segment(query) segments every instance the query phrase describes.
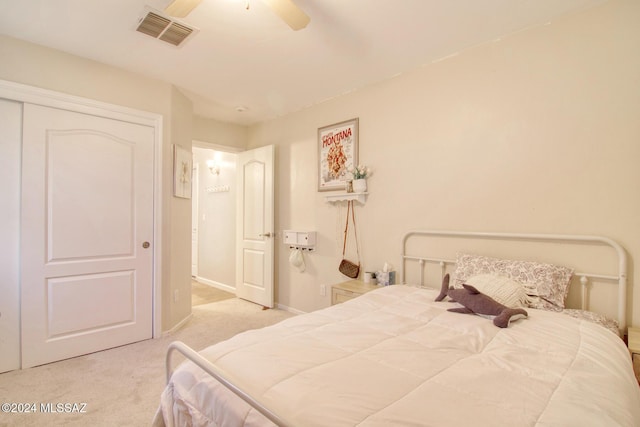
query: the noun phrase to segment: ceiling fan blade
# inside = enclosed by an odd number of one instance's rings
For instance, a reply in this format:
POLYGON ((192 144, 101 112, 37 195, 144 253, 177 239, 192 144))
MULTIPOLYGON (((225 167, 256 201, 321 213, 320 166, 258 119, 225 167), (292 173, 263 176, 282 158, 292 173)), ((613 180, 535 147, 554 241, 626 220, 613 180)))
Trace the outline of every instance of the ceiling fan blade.
POLYGON ((271 9, 295 31, 305 28, 310 21, 310 18, 291 0, 263 0, 271 9))
POLYGON ((170 16, 183 18, 187 16, 202 0, 174 0, 170 5, 166 7, 164 11, 170 16))

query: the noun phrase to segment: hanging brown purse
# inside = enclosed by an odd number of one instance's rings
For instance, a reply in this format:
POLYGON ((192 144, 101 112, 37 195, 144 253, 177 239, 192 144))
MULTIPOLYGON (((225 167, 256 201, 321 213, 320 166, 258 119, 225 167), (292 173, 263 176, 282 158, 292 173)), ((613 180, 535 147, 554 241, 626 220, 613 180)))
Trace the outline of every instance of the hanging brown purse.
POLYGON ((343 258, 340 263, 339 267, 339 271, 346 276, 354 279, 358 277, 360 269, 360 260, 355 219, 354 209, 353 205, 353 201, 348 201, 347 206, 348 206, 346 224, 344 233, 343 254, 343 258), (356 249, 358 257, 358 262, 357 264, 349 260, 345 259, 346 246, 348 234, 349 216, 349 211, 351 211, 354 232, 356 243, 356 249))

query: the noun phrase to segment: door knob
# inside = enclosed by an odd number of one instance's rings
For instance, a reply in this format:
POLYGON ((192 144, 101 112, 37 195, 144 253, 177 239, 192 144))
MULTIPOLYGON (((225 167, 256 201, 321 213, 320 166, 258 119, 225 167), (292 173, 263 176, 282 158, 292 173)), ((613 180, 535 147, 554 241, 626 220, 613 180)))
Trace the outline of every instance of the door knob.
POLYGON ((271 237, 271 233, 269 232, 263 234, 259 234, 260 237, 271 237))
POLYGON ((147 248, 149 248, 150 244, 149 242, 145 241, 144 243, 143 241, 142 247, 146 249, 147 248))

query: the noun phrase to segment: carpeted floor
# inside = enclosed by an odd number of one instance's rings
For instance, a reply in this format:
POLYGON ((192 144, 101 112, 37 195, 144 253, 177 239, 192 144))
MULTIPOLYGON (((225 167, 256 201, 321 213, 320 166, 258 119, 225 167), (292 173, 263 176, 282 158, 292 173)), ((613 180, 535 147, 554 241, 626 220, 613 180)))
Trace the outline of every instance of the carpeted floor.
MULTIPOLYGON (((186 326, 160 339, 150 340, 33 368, 0 374, 0 403, 35 404, 36 413, 10 413, 0 412, 0 426, 146 426, 150 425, 159 403, 159 397, 165 382, 165 371, 164 360, 167 346, 172 341, 179 340, 197 350, 226 339, 243 331, 263 327, 292 316, 292 314, 281 310, 262 310, 262 307, 237 298, 193 307, 193 316, 186 326), (85 413, 41 413, 41 404, 49 404, 55 409, 57 403, 70 404, 69 409, 84 409, 85 413)), ((176 354, 173 359, 178 362, 182 357, 176 354)))
POLYGON ((233 298, 236 296, 229 292, 224 291, 208 285, 200 283, 192 279, 192 306, 196 306, 224 300, 233 298))

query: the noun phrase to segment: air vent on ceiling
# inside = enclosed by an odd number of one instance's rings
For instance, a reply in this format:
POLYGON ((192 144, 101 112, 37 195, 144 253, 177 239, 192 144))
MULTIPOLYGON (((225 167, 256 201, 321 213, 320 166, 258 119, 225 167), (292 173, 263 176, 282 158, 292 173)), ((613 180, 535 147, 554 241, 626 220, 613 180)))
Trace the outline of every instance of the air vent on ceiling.
POLYGON ((142 33, 146 34, 155 38, 176 46, 180 46, 188 37, 197 32, 195 28, 187 26, 186 24, 178 22, 153 11, 146 11, 144 16, 140 19, 139 24, 136 30, 142 33))

